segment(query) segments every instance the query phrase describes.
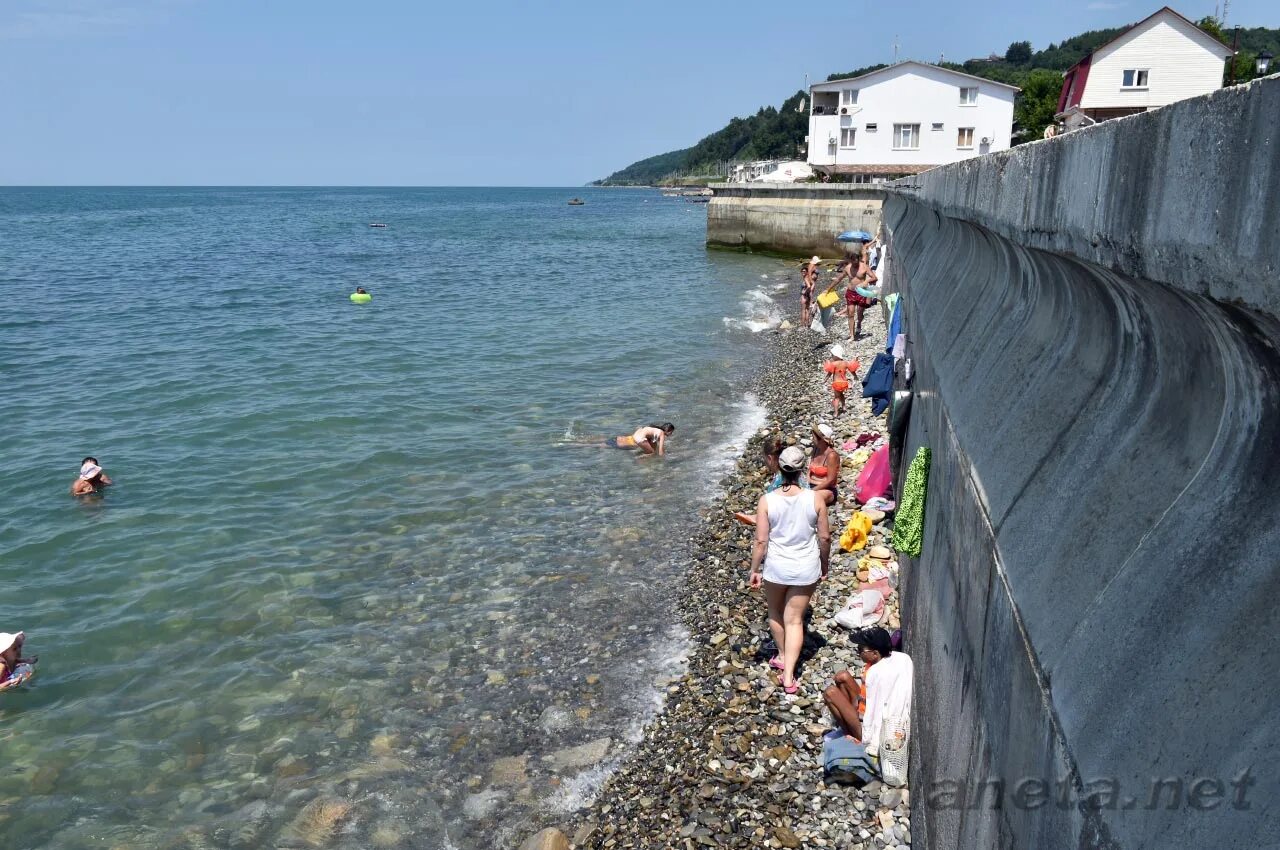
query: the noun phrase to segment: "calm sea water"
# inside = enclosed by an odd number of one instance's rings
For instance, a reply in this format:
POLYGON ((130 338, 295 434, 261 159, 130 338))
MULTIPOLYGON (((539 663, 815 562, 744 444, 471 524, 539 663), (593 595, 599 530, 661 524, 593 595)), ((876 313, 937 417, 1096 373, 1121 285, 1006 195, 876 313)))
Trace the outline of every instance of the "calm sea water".
POLYGON ((759 354, 757 331, 772 320, 776 261, 704 251, 704 208, 643 191, 499 189, 0 189, 0 402, 5 430, 0 445, 0 631, 23 629, 42 660, 33 686, 0 697, 0 847, 487 847, 519 831, 532 811, 580 806, 657 700, 655 681, 677 669, 684 642, 671 614, 683 567, 681 540, 728 466, 733 446, 761 417, 744 392, 759 354), (645 460, 573 440, 669 419, 679 426, 665 461, 645 460), (67 495, 82 456, 93 454, 116 482, 101 498, 67 495), (375 295, 371 306, 353 306, 346 297, 358 283, 375 295))

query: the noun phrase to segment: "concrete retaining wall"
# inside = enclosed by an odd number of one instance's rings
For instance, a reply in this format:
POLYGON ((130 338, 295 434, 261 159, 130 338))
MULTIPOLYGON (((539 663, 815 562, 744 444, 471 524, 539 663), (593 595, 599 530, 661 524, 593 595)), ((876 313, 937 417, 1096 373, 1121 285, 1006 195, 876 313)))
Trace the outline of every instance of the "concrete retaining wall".
POLYGON ((865 230, 874 234, 879 226, 883 192, 867 188, 826 184, 727 184, 713 186, 715 193, 707 208, 707 246, 798 256, 841 257, 846 246, 833 238, 845 230, 865 230))
POLYGON ((929 172, 889 197, 884 216, 892 238, 894 283, 903 293, 915 394, 906 460, 919 444, 933 448, 924 552, 905 572, 904 623, 917 672, 912 765, 913 847, 1131 848, 1271 846, 1280 824, 1280 708, 1280 490, 1273 471, 1280 448, 1280 283, 1277 279, 1280 80, 1273 79, 1030 146, 929 172), (1078 802, 1090 791, 1103 794, 1092 807, 1078 802), (991 805, 1002 781, 1001 807, 991 805))

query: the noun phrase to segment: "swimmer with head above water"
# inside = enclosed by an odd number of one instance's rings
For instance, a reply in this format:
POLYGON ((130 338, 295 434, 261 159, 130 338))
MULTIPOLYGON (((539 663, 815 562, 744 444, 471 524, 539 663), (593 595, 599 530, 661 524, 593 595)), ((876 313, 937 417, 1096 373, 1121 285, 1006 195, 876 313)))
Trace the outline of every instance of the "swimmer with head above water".
POLYGON ((113 483, 94 457, 87 457, 83 459, 79 475, 71 486, 71 495, 80 496, 98 492, 113 483))
POLYGON ((646 455, 664 456, 665 452, 665 440, 674 433, 675 427, 672 423, 667 422, 660 425, 655 423, 640 427, 631 434, 618 436, 605 441, 607 446, 623 449, 638 448, 646 455))
POLYGON ((19 683, 29 677, 30 671, 26 671, 27 676, 21 676, 13 682, 8 681, 16 675, 24 672, 18 669, 20 665, 35 665, 39 659, 35 657, 26 658, 20 657, 25 639, 24 633, 20 631, 15 633, 0 633, 0 689, 19 683))

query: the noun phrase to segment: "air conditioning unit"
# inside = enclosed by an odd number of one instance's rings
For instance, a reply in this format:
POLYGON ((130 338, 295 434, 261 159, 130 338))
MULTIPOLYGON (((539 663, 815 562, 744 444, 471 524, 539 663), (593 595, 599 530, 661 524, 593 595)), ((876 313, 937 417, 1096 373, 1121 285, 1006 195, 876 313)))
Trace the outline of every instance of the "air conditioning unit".
POLYGON ((986 145, 991 144, 991 139, 988 137, 982 137, 979 144, 986 145))
POLYGON ((840 114, 843 115, 847 115, 849 114, 848 109, 847 107, 841 107, 840 110, 840 114))

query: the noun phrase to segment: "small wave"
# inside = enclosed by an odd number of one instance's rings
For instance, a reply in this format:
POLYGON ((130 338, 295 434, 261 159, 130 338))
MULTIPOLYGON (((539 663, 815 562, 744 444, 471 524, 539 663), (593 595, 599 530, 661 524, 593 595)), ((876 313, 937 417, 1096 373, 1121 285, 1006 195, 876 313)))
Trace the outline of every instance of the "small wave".
POLYGON ((722 320, 726 327, 735 330, 743 330, 753 333, 759 333, 775 326, 774 322, 767 320, 756 320, 742 319, 724 316, 722 320))

